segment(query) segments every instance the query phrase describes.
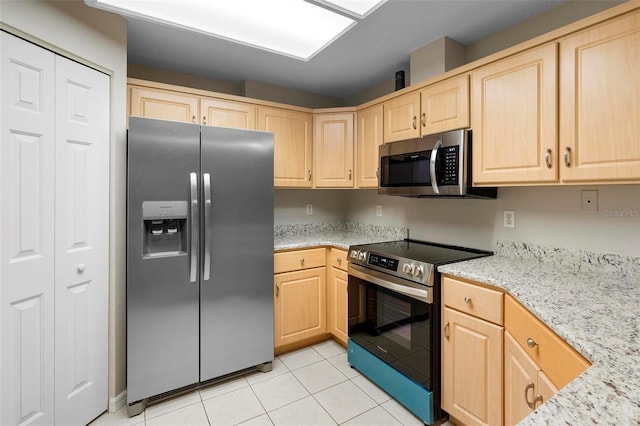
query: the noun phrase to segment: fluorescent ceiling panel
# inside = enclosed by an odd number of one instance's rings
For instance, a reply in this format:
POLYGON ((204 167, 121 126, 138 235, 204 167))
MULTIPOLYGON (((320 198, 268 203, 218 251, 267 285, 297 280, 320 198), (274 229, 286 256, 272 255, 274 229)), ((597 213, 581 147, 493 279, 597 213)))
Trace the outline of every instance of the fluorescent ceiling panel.
POLYGON ((131 0, 84 0, 88 5, 131 17, 158 22, 191 30, 304 60, 308 60, 340 36, 355 24, 354 20, 302 0, 131 0))
POLYGON ((321 3, 339 10, 361 19, 365 17, 388 0, 315 0, 316 2, 321 3))

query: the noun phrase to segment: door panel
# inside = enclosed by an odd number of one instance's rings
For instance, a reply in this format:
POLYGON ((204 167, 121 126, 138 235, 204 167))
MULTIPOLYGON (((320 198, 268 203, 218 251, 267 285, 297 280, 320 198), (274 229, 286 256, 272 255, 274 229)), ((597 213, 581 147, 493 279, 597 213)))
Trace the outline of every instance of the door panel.
POLYGON ((78 424, 87 423, 107 409, 108 395, 108 285, 109 163, 109 76, 64 58, 56 57, 56 200, 55 204, 56 228, 55 294, 56 408, 56 424, 78 424))
POLYGON ((0 236, 0 328, 0 393, 0 424, 54 424, 54 214, 54 54, 1 31, 1 49, 0 160, 0 236))
MULTIPOLYGON (((200 380, 204 381, 272 360, 273 356, 273 184, 273 135, 268 133, 202 126, 201 159, 203 180, 206 173, 210 178, 211 198, 211 210, 208 216, 203 211, 202 230, 208 225, 211 239, 202 238, 202 266, 210 252, 210 274, 208 280, 204 270, 201 274, 200 339, 200 380)), ((204 193, 202 199, 207 201, 204 193)))
POLYGON ((200 125, 130 117, 128 140, 129 159, 128 163, 127 262, 127 397, 130 404, 145 398, 198 382, 199 302, 198 274, 190 281, 191 226, 198 227, 197 212, 187 211, 190 199, 190 173, 198 173, 200 125), (184 203, 183 225, 179 230, 180 240, 167 233, 155 238, 150 227, 145 233, 142 208, 145 201, 150 202, 166 201, 184 203), (179 250, 167 251, 162 244, 168 241, 184 241, 179 250), (192 224, 191 213, 196 213, 196 221, 192 224), (159 250, 145 252, 144 241, 148 250, 159 250))

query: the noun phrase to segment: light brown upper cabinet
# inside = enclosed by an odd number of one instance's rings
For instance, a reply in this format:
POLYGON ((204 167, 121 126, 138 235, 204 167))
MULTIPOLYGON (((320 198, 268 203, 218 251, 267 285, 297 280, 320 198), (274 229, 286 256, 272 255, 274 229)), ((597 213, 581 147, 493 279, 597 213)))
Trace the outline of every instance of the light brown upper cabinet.
POLYGON ((526 51, 474 70, 471 75, 471 125, 473 133, 473 184, 478 185, 489 185, 556 182, 558 177, 557 156, 557 44, 553 43, 526 51))
POLYGON ((358 188, 378 188, 379 146, 383 144, 383 107, 381 103, 356 112, 357 125, 356 132, 357 136, 356 141, 356 184, 358 188))
POLYGON ((354 113, 329 113, 327 114, 314 114, 314 158, 315 188, 354 188, 354 130, 353 125, 354 113))
POLYGON ((635 11, 621 17, 560 40, 560 145, 562 152, 560 175, 563 182, 640 182, 640 11, 635 11))
POLYGON ((197 96, 166 90, 145 87, 129 86, 129 91, 130 115, 135 116, 192 123, 199 123, 199 100, 197 96))
POLYGON ((200 103, 200 108, 202 119, 201 124, 206 125, 252 130, 257 130, 257 125, 256 123, 257 109, 256 105, 245 103, 219 99, 209 98, 201 98, 200 103))
POLYGON ((469 76, 465 74, 425 87, 421 90, 408 93, 383 103, 385 121, 384 122, 384 143, 414 138, 445 131, 469 127, 469 76))
POLYGON ((440 132, 463 128, 468 128, 470 124, 469 111, 469 76, 465 74, 460 76, 446 80, 440 83, 431 85, 426 87, 420 92, 421 102, 420 127, 422 136, 440 132))
POLYGON ((276 187, 312 188, 312 114, 276 108, 259 106, 258 111, 258 129, 274 133, 274 183, 276 187))
POLYGON ((384 121, 384 143, 408 139, 415 138, 420 136, 420 129, 418 125, 420 106, 420 94, 417 90, 397 97, 383 103, 384 121))

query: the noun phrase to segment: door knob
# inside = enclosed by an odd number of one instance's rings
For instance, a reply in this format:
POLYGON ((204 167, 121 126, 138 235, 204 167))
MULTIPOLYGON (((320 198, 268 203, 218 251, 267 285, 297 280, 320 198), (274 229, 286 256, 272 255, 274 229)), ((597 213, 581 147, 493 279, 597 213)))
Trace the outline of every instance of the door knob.
POLYGON ((82 264, 84 263, 77 265, 77 271, 80 273, 84 272, 84 271, 86 268, 86 264, 82 264))

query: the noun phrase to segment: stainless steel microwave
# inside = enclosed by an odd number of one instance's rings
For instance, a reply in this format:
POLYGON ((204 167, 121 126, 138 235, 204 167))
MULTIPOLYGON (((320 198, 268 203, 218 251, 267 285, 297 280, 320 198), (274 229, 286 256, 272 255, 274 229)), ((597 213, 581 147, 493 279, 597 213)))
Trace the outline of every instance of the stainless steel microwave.
POLYGON ((439 196, 452 197, 496 198, 498 190, 494 187, 473 187, 471 169, 471 131, 467 129, 462 129, 414 139, 399 141, 381 145, 379 149, 379 179, 378 194, 414 197, 435 197, 439 196))

